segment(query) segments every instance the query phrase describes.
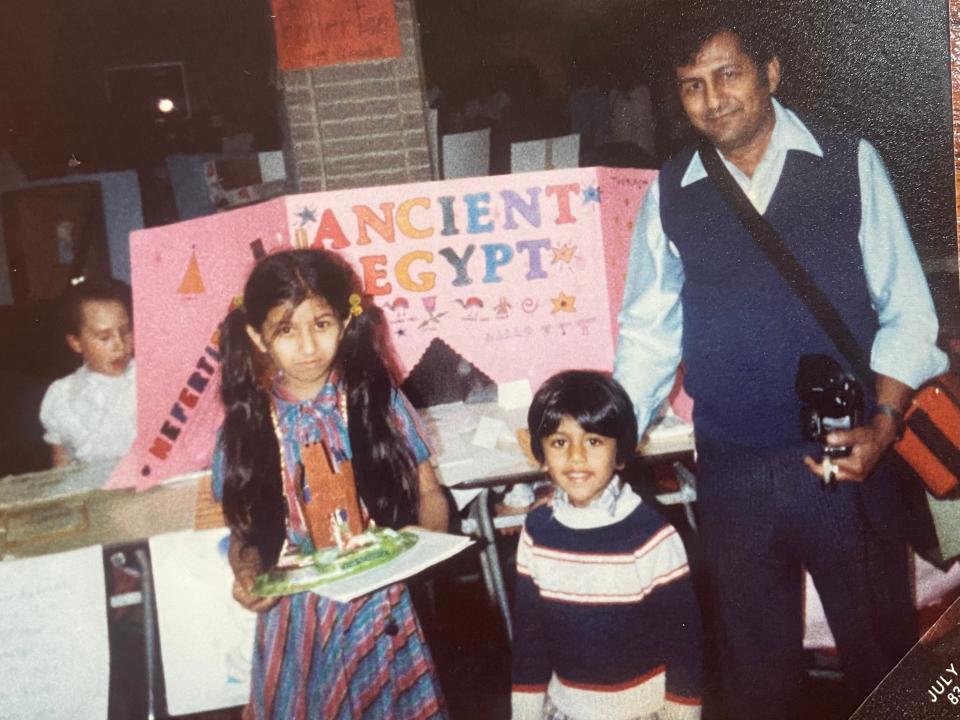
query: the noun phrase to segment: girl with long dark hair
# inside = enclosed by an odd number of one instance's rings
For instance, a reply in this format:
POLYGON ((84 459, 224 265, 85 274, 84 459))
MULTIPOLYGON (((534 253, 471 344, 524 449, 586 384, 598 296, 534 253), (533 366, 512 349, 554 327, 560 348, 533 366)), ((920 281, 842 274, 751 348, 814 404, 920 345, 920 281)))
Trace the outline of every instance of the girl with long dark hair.
POLYGON ((292 720, 374 717, 403 719, 444 717, 444 706, 431 659, 405 585, 399 583, 345 604, 306 592, 279 598, 259 598, 251 593, 256 576, 275 565, 284 544, 306 554, 315 549, 304 507, 307 491, 296 471, 309 447, 322 442, 328 455, 352 468, 361 509, 380 526, 399 527, 413 523, 439 531, 447 528, 447 504, 428 461, 430 449, 412 407, 396 386, 381 310, 362 297, 358 277, 340 256, 323 250, 290 250, 267 256, 256 265, 245 285, 242 303, 228 314, 221 329, 222 376, 221 393, 226 415, 214 458, 214 487, 222 496, 224 514, 231 531, 230 559, 235 575, 234 598, 259 614, 255 644, 250 702, 244 717, 292 720))

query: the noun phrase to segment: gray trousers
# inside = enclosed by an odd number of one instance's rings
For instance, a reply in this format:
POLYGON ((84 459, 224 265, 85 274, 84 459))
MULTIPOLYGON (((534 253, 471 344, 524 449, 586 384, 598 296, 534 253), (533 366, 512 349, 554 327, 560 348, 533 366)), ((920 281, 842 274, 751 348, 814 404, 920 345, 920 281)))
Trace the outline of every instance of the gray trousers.
POLYGON ((797 717, 804 666, 803 646, 803 568, 811 573, 836 643, 849 692, 852 710, 915 643, 917 632, 903 519, 895 479, 886 467, 880 467, 863 483, 842 483, 830 491, 803 465, 802 457, 813 450, 809 445, 769 450, 698 440, 698 507, 700 530, 726 708, 730 718, 742 720, 797 717))

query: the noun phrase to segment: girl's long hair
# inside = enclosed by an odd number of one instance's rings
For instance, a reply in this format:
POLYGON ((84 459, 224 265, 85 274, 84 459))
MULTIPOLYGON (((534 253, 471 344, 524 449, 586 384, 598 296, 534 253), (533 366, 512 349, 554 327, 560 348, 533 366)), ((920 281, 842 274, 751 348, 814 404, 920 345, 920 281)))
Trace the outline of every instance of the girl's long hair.
POLYGON ((394 422, 390 409, 397 388, 395 368, 382 312, 375 304, 362 300, 360 315, 350 316, 350 295, 361 293, 359 278, 340 256, 324 250, 290 250, 268 256, 258 263, 246 282, 242 306, 229 313, 221 329, 220 344, 222 359, 221 396, 225 410, 222 438, 224 479, 223 508, 228 525, 248 544, 258 547, 265 568, 275 563, 284 539, 285 525, 279 450, 270 415, 271 399, 263 379, 269 372, 266 359, 252 344, 245 328, 248 324, 260 332, 271 309, 288 303, 293 309, 309 296, 323 297, 340 320, 347 323, 333 363, 347 390, 348 427, 354 473, 359 494, 370 514, 379 525, 397 527, 416 522, 418 502, 418 471, 414 455, 403 429, 394 422))

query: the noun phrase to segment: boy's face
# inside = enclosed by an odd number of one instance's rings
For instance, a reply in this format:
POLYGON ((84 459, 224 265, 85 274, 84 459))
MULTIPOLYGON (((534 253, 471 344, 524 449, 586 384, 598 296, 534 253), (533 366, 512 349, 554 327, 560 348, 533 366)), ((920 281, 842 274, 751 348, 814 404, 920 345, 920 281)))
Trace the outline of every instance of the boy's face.
POLYGON ((118 376, 124 373, 133 355, 134 350, 132 328, 129 316, 122 303, 115 301, 95 301, 84 301, 82 308, 83 320, 79 334, 67 334, 67 344, 76 352, 81 355, 87 367, 92 371, 111 376, 118 376))
POLYGON ((583 507, 600 495, 610 482, 615 472, 624 466, 616 462, 617 444, 614 438, 585 431, 579 423, 570 416, 564 415, 554 433, 543 439, 544 469, 558 486, 566 492, 572 504, 577 507, 583 507))

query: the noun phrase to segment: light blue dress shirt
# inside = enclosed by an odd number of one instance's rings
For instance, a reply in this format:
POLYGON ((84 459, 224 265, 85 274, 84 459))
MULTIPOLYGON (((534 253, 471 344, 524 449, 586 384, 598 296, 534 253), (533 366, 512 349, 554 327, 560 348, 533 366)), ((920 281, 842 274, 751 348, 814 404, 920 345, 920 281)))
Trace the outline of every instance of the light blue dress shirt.
MULTIPOLYGON (((874 147, 862 138, 857 149, 862 212, 859 239, 868 289, 880 324, 871 349, 871 369, 914 388, 948 368, 947 356, 936 347, 938 323, 929 289, 886 168, 874 147)), ((655 181, 648 191, 634 229, 622 308, 619 316, 620 332, 613 375, 622 383, 633 400, 641 433, 670 391, 681 356, 682 324, 681 290, 685 279, 678 250, 666 235, 661 223, 659 181, 655 181)), ((764 213, 780 179, 789 149, 824 156, 819 143, 797 116, 774 99, 775 126, 769 144, 752 177, 748 177, 724 158, 724 163, 759 213, 764 213)), ((683 188, 707 176, 698 152, 694 154, 681 181, 683 188)))

